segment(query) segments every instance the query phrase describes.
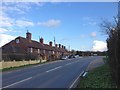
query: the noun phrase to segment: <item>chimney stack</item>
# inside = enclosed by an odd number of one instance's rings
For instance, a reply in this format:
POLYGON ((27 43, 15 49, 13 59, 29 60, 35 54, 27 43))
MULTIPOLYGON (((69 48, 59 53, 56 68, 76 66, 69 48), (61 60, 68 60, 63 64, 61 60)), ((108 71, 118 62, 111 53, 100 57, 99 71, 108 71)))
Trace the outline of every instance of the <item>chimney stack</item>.
POLYGON ((58 45, 56 43, 55 45, 56 49, 58 45))
POLYGON ((40 43, 43 44, 43 38, 41 36, 40 41, 40 43))
POLYGON ((59 44, 59 48, 61 48, 61 44, 59 44))
POLYGON ((63 44, 62 47, 63 48, 64 48, 63 44))
POLYGON ((31 36, 32 38, 31 32, 30 34, 27 30, 26 36, 26 40, 27 38, 30 42, 31 40, 31 36))
POLYGON ((49 44, 52 48, 52 41, 50 41, 49 44))

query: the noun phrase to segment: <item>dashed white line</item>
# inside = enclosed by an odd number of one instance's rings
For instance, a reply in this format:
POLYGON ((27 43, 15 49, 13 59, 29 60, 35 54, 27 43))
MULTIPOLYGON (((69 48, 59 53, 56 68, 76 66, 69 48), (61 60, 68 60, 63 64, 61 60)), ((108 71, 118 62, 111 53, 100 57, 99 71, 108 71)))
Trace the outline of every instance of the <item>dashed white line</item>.
POLYGON ((33 77, 28 77, 30 78, 27 78, 23 80, 17 82, 4 87, 2 88, 6 88, 17 84, 23 82, 31 79, 33 77))
POLYGON ((45 63, 40 65, 35 66, 33 67, 37 67, 50 64, 58 62, 61 62, 63 60, 57 60, 59 61, 54 61, 45 63))
POLYGON ((58 66, 58 67, 51 69, 45 72, 48 72, 46 73, 53 71, 62 67, 63 66, 58 66))

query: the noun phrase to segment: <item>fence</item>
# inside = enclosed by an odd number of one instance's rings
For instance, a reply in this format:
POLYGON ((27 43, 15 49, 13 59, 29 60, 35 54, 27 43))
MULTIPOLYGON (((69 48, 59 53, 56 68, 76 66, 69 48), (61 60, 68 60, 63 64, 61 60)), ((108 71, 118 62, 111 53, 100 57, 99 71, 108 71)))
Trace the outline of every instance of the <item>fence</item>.
POLYGON ((46 60, 32 60, 24 61, 26 60, 18 61, 12 60, 14 61, 0 61, 0 69, 8 68, 12 67, 25 66, 23 65, 35 64, 43 62, 46 62, 46 60))

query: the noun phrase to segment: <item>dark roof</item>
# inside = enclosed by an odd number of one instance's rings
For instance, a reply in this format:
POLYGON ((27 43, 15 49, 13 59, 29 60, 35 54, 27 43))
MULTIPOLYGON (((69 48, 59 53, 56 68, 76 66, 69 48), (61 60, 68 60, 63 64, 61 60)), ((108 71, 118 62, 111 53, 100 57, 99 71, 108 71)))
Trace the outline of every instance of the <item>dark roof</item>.
POLYGON ((17 53, 15 52, 20 53, 25 53, 26 51, 22 48, 18 46, 13 46, 14 40, 12 40, 12 41, 8 43, 3 46, 2 47, 2 52, 4 53, 8 52, 6 53, 17 53))
POLYGON ((9 51, 13 51, 14 52, 14 50, 16 50, 16 52, 25 52, 24 48, 27 48, 27 47, 37 48, 38 49, 39 48, 39 49, 43 49, 43 50, 50 50, 50 51, 59 51, 59 52, 66 52, 67 50, 64 49, 62 48, 56 48, 56 47, 52 47, 47 44, 41 44, 41 43, 33 40, 29 41, 28 39, 19 36, 19 37, 17 37, 15 40, 13 40, 12 41, 3 46, 3 48, 6 47, 7 51, 9 50, 9 51), (22 44, 22 46, 20 44, 17 44, 17 46, 16 45, 14 46, 14 44, 16 39, 19 39, 22 44), (26 46, 23 48, 22 46, 26 46), (6 46, 7 46, 7 47, 6 46), (14 46, 14 47, 13 47, 14 46))

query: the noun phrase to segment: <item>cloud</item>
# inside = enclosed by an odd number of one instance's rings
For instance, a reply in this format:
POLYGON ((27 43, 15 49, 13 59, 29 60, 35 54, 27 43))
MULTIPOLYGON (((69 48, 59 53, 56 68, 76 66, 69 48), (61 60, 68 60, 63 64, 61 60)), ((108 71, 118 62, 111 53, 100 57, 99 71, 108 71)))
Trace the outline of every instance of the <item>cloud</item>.
POLYGON ((12 24, 13 22, 13 18, 12 20, 9 16, 8 18, 5 14, 1 15, 3 14, 0 14, 0 27, 4 27, 9 26, 7 27, 14 25, 12 24))
POLYGON ((91 35, 92 37, 96 37, 97 36, 96 32, 92 32, 91 35))
POLYGON ((14 30, 14 28, 9 28, 11 27, 7 28, 1 28, 0 26, 0 33, 4 34, 2 33, 13 32, 22 32, 19 30, 14 30))
POLYGON ((80 38, 85 38, 87 36, 83 34, 82 35, 81 33, 80 38))
POLYGON ((18 20, 15 22, 15 26, 23 27, 26 26, 34 26, 34 23, 30 21, 18 20))
POLYGON ((101 41, 97 40, 94 40, 93 43, 92 51, 106 51, 107 50, 107 46, 106 42, 101 41))
POLYGON ((83 21, 86 22, 82 25, 86 26, 87 25, 93 25, 91 26, 97 25, 97 22, 95 21, 96 20, 90 17, 83 17, 83 21))
POLYGON ((24 18, 23 15, 20 14, 28 14, 28 13, 32 8, 33 5, 37 6, 34 8, 38 8, 43 6, 44 4, 45 3, 37 2, 3 2, 1 6, 0 7, 0 12, 1 10, 0 17, 0 27, 16 27, 17 25, 18 28, 24 26, 22 27, 27 26, 34 26, 35 24, 36 23, 29 21, 31 20, 27 20, 27 18, 23 19, 21 18, 24 18), (15 17, 17 16, 20 18, 15 17), (11 16, 12 14, 12 18, 11 16), (16 13, 13 13, 14 12, 16 13))
POLYGON ((60 26, 58 25, 62 22, 59 20, 58 20, 53 19, 49 20, 45 22, 40 22, 37 24, 43 26, 48 27, 55 27, 60 26))
POLYGON ((15 39, 15 36, 13 36, 6 34, 0 34, 0 47, 4 45, 14 39, 15 39))
POLYGON ((3 0, 3 2, 118 2, 118 0, 3 0))
POLYGON ((31 6, 35 5, 37 7, 41 7, 45 4, 42 2, 22 2, 18 1, 20 2, 3 2, 2 5, 2 11, 11 13, 16 12, 15 14, 26 14, 32 9, 31 6))
POLYGON ((0 27, 12 27, 16 26, 20 27, 29 26, 34 26, 35 23, 31 22, 32 21, 25 20, 21 18, 22 19, 18 20, 20 19, 16 20, 5 15, 0 15, 0 19, 1 23, 0 21, 0 27))
POLYGON ((8 31, 9 30, 3 29, 5 28, 0 28, 0 33, 4 33, 8 31))
POLYGON ((94 25, 92 26, 97 25, 97 22, 93 21, 92 21, 87 23, 90 25, 94 25))

